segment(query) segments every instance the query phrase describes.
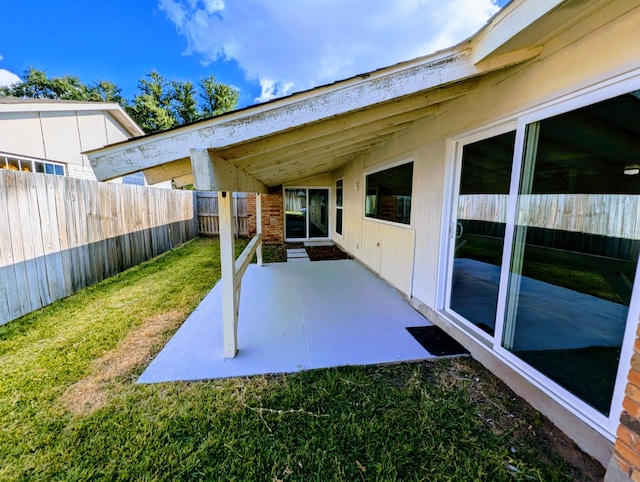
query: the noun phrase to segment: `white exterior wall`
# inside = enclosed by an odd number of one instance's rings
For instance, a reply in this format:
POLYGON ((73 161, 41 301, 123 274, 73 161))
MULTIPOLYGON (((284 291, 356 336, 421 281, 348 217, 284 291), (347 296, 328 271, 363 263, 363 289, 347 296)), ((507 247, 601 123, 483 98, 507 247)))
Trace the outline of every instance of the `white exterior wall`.
MULTIPOLYGON (((628 2, 614 2, 545 45, 539 58, 526 65, 486 76, 472 93, 443 105, 438 114, 418 122, 411 129, 400 134, 382 148, 371 154, 352 162, 346 167, 334 172, 334 180, 344 178, 345 199, 344 204, 345 228, 341 239, 334 233, 337 242, 375 271, 376 258, 362 252, 362 245, 380 236, 380 223, 364 218, 363 209, 365 173, 373 168, 381 168, 405 158, 414 160, 414 180, 411 229, 415 231, 415 258, 410 267, 404 260, 409 243, 404 241, 402 248, 394 247, 385 255, 394 257, 404 269, 394 274, 392 284, 408 295, 417 298, 432 309, 437 309, 438 272, 445 191, 451 182, 446 174, 454 158, 447 153, 447 142, 460 134, 514 118, 518 113, 569 94, 580 91, 593 84, 640 67, 640 59, 636 47, 640 42, 640 6, 629 10, 628 2), (355 191, 356 182, 361 188, 355 191), (411 292, 404 290, 411 285, 411 292)), ((406 231, 405 227, 387 226, 389 240, 400 230, 406 231)), ((389 276, 381 275, 389 281, 389 276)))
MULTIPOLYGON (((612 80, 638 75, 634 89, 640 89, 640 57, 636 46, 640 44, 640 6, 635 2, 611 2, 604 7, 546 44, 539 57, 529 63, 483 77, 476 88, 467 95, 442 105, 438 113, 414 124, 411 129, 397 135, 380 149, 334 172, 334 180, 344 178, 344 237, 333 235, 335 241, 374 271, 378 271, 379 261, 373 253, 380 237, 384 238, 380 248, 381 256, 390 258, 388 272, 380 271, 380 275, 411 298, 411 302, 434 321, 439 319, 439 282, 445 278, 445 273, 440 272, 443 253, 441 244, 446 235, 449 210, 447 198, 453 187, 453 142, 456 138, 503 123, 515 123, 519 115, 555 101, 565 100, 612 80), (414 160, 411 231, 415 231, 415 246, 412 250, 408 235, 404 240, 399 234, 405 227, 385 226, 364 218, 365 173, 373 168, 389 166, 407 157, 414 160), (413 260, 407 264, 407 255, 410 251, 413 260), (390 247, 384 245, 389 242, 397 244, 390 247)), ((469 348, 474 356, 498 375, 569 435, 584 449, 606 465, 612 453, 612 434, 598 433, 573 412, 532 384, 516 369, 458 328, 449 325, 447 331, 453 334, 469 348)), ((631 354, 623 353, 622 360, 628 360, 631 354)), ((638 313, 632 313, 632 319, 638 319, 638 313)))

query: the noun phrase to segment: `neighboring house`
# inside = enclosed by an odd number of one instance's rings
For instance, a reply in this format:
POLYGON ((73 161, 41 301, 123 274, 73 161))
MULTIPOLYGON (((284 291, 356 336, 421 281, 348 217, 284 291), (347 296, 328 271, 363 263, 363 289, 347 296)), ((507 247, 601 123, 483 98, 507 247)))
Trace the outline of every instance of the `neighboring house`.
MULTIPOLYGON (((53 174, 92 180, 97 180, 83 151, 101 147, 145 134, 117 103, 65 101, 46 99, 26 99, 7 97, 0 97, 0 168, 15 170, 53 174)), ((131 173, 122 180, 126 183, 145 185, 143 173, 131 173)))
MULTIPOLYGON (((640 473, 640 355, 634 351, 640 308, 640 282, 635 282, 640 242, 640 2, 621 0, 513 0, 472 38, 450 49, 278 100, 88 153, 98 178, 104 180, 142 170, 150 183, 170 179, 181 185, 194 181, 198 189, 256 192, 264 239, 330 238, 404 294, 411 305, 466 346, 472 354, 606 466, 608 480, 636 480, 640 473)), ((232 275, 223 291, 227 307, 236 302, 232 275)), ((229 219, 231 195, 218 197, 229 219)), ((233 309, 226 307, 225 330, 233 326, 233 309)), ((233 262, 223 255, 223 274, 233 262)))

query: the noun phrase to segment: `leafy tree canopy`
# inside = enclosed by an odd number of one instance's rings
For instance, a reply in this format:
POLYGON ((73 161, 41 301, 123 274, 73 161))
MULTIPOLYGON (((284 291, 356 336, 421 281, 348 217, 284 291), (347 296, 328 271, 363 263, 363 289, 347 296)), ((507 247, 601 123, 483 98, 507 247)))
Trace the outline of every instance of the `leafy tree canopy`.
POLYGON ((123 98, 120 87, 108 81, 102 81, 86 85, 76 76, 48 77, 44 71, 32 67, 23 72, 22 81, 9 86, 0 86, 0 96, 9 96, 23 98, 113 102, 119 103, 146 133, 157 132, 188 123, 222 114, 236 108, 239 94, 238 90, 228 85, 218 82, 213 75, 200 79, 197 87, 190 81, 168 80, 154 70, 138 81, 138 92, 131 101, 123 98))

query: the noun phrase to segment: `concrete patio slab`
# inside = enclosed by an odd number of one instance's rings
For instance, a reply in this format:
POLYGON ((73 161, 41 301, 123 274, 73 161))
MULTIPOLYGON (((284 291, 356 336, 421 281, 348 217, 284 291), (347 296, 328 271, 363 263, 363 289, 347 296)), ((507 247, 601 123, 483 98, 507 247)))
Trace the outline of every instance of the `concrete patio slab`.
POLYGON ((316 240, 314 241, 304 241, 303 243, 305 247, 323 247, 334 246, 335 244, 333 241, 329 240, 316 240))
POLYGON ((295 248, 293 249, 287 249, 287 261, 296 261, 300 260, 311 261, 307 252, 304 248, 295 248))
POLYGON ((140 377, 138 383, 208 379, 273 373, 294 372, 307 369, 406 361, 433 358, 404 328, 411 326, 424 326, 432 324, 412 308, 393 289, 352 259, 311 263, 276 263, 263 266, 250 265, 243 279, 238 330, 239 353, 235 359, 224 359, 222 350, 221 287, 216 285, 140 377))

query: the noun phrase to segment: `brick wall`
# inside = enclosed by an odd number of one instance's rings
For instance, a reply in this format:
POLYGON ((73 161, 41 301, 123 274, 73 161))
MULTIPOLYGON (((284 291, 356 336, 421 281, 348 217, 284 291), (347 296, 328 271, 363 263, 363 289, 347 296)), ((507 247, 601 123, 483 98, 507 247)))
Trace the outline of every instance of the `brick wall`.
POLYGON ((248 235, 250 238, 256 235, 256 219, 255 215, 256 211, 256 193, 247 193, 246 197, 246 201, 247 205, 246 207, 247 217, 247 221, 248 235))
MULTIPOLYGON (((263 241, 269 243, 284 242, 283 198, 282 191, 274 194, 262 194, 262 223, 263 241)), ((256 233, 256 220, 255 215, 256 211, 255 196, 254 192, 247 195, 247 204, 248 224, 249 236, 254 236, 256 233)))
POLYGON ((607 470, 605 481, 610 482, 618 482, 629 481, 640 482, 640 325, 636 334, 636 340, 634 346, 634 351, 631 361, 631 368, 629 372, 623 405, 623 411, 620 418, 614 450, 614 454, 607 470))

